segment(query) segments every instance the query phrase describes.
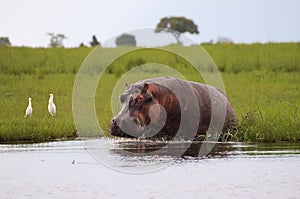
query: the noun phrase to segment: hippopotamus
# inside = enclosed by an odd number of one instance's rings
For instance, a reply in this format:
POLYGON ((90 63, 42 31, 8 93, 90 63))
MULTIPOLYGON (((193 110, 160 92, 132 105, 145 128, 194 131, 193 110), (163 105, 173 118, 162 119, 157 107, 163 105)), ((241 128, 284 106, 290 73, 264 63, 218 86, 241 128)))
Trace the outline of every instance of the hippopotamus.
POLYGON ((109 130, 112 136, 132 138, 167 139, 182 138, 186 140, 193 140, 200 135, 205 135, 209 131, 214 131, 220 134, 232 126, 236 124, 236 114, 226 94, 221 90, 215 87, 206 84, 169 77, 159 77, 139 81, 126 87, 125 92, 120 95, 121 108, 119 113, 110 121, 109 130))

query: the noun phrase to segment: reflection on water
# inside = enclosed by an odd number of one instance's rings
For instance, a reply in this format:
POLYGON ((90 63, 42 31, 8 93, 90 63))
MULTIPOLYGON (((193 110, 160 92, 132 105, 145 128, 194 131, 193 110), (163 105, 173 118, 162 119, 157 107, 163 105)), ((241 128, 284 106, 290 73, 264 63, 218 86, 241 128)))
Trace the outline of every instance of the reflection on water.
POLYGON ((297 198, 300 194, 300 172, 298 172, 300 164, 300 143, 260 144, 226 143, 184 142, 155 142, 149 141, 97 139, 92 142, 86 141, 67 141, 31 144, 0 144, 0 198, 51 198, 55 197, 66 198, 122 198, 126 197, 131 198, 199 198, 199 193, 204 198, 297 198), (164 169, 141 175, 131 175, 127 173, 115 171, 132 171, 137 173, 164 166, 164 169), (209 149, 213 146, 211 151, 205 156, 201 156, 199 152, 203 147, 209 149), (179 156, 178 151, 189 148, 179 156), (109 167, 114 169, 106 168, 103 164, 109 167))
POLYGON ((213 143, 209 142, 162 142, 131 140, 124 140, 120 141, 115 141, 113 144, 114 147, 110 151, 116 154, 119 154, 123 156, 145 156, 154 154, 160 156, 173 156, 184 157, 188 156, 196 158, 213 158, 232 157, 239 156, 237 157, 256 155, 254 156, 265 155, 277 155, 300 154, 300 143, 288 143, 266 144, 263 143, 259 144, 250 144, 231 142, 222 143, 222 142, 213 143), (201 156, 200 149, 204 150, 207 149, 207 154, 205 157, 201 156), (182 154, 178 152, 182 149, 186 149, 182 154))
POLYGON ((123 156, 146 156, 150 155, 161 156, 182 157, 189 156, 197 158, 203 158, 203 156, 200 152, 200 149, 204 150, 203 154, 204 153, 211 157, 214 156, 226 156, 228 150, 232 150, 231 144, 212 143, 206 142, 208 143, 202 142, 165 142, 143 141, 132 141, 118 141, 114 143, 114 148, 110 151, 116 154, 119 154, 123 156))

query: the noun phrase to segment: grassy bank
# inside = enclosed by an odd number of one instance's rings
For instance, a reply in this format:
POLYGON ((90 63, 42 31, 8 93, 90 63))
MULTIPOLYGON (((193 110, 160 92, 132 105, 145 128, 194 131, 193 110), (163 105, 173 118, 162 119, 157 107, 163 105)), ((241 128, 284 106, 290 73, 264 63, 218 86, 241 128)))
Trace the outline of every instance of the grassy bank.
POLYGON ((0 75, 1 89, 1 102, 0 106, 2 110, 0 114, 0 142, 13 141, 43 141, 61 138, 73 137, 76 131, 74 124, 73 126, 72 107, 72 92, 73 82, 75 75, 69 75, 61 74, 55 75, 47 75, 42 79, 41 79, 34 75, 21 75, 17 76, 13 75, 0 75), (47 106, 50 92, 55 93, 55 103, 57 107, 57 113, 55 117, 52 117, 48 112, 47 106), (33 109, 33 115, 29 118, 24 118, 26 108, 28 104, 28 97, 32 97, 33 109))
MULTIPOLYGON (((291 44, 263 44, 241 45, 227 44, 209 45, 203 46, 213 58, 222 74, 226 90, 239 118, 239 126, 235 129, 224 135, 223 140, 266 142, 291 141, 300 141, 300 43, 291 44)), ((76 131, 72 114, 72 92, 74 80, 81 63, 91 50, 90 48, 58 49, 6 48, 0 48, 0 90, 1 94, 0 99, 0 142, 23 141, 47 141, 60 138, 74 138, 76 131), (48 97, 51 91, 55 94, 55 101, 57 108, 57 117, 51 117, 47 110, 48 97), (32 97, 34 111, 32 118, 24 118, 28 97, 32 97)), ((106 129, 112 116, 111 109, 111 93, 115 84, 123 73, 136 65, 144 64, 155 61, 171 66, 178 70, 189 79, 201 81, 201 77, 195 75, 189 65, 180 59, 162 54, 155 56, 151 53, 130 55, 113 63, 108 69, 100 82, 96 97, 96 106, 99 122, 104 129, 106 129)), ((185 48, 192 51, 192 47, 185 48)))
POLYGON ((239 124, 236 130, 228 133, 223 139, 232 139, 238 141, 272 142, 287 141, 295 142, 300 140, 300 83, 299 72, 285 72, 281 73, 275 72, 268 72, 266 73, 254 71, 255 72, 241 73, 237 75, 224 73, 222 76, 226 87, 226 91, 238 115, 239 120, 239 124))

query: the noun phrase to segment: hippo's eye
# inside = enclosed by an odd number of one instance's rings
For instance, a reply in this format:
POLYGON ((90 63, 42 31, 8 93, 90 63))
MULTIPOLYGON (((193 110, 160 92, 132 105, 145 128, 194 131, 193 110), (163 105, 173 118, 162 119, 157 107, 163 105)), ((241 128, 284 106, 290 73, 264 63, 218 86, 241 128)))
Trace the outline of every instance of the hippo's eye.
POLYGON ((143 99, 143 97, 141 96, 137 96, 135 99, 135 103, 138 103, 142 101, 143 99))

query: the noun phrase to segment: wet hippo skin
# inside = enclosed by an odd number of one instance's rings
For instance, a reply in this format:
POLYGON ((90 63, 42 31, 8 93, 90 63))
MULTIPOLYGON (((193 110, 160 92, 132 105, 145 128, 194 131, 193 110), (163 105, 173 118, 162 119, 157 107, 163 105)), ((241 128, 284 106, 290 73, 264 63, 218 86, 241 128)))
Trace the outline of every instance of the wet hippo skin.
POLYGON ((236 124, 236 115, 230 103, 228 98, 224 92, 212 86, 190 81, 167 77, 160 77, 139 81, 127 87, 124 93, 120 94, 121 108, 120 112, 110 121, 109 130, 112 136, 125 137, 143 137, 151 139, 163 138, 164 139, 171 139, 179 135, 182 138, 190 140, 199 135, 204 135, 210 127, 221 133, 225 131, 231 126, 236 124))

